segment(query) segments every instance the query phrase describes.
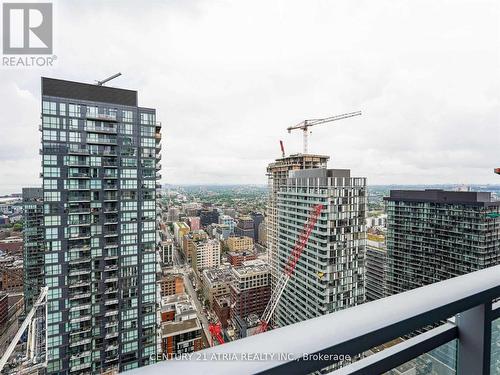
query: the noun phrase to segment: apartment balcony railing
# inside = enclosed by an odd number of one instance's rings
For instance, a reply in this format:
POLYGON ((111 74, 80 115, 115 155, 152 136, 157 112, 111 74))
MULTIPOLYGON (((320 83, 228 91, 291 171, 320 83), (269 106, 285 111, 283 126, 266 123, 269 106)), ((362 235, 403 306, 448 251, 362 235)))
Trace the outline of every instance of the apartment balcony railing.
POLYGON ((91 132, 101 133, 112 134, 116 134, 117 132, 117 128, 115 124, 103 125, 104 126, 92 125, 88 124, 85 126, 85 130, 91 132))
POLYGON ((202 358, 222 358, 218 361, 166 361, 131 371, 129 375, 152 375, 168 373, 264 374, 308 374, 335 364, 336 356, 353 357, 396 339, 401 338, 422 328, 443 321, 447 322, 364 358, 331 372, 335 375, 364 374, 377 374, 387 372, 421 356, 426 356, 427 364, 433 365, 432 358, 427 353, 445 344, 454 343, 452 371, 459 375, 498 373, 500 362, 499 324, 500 304, 491 302, 500 296, 500 265, 440 282, 281 328, 207 349, 199 353, 202 358), (266 356, 268 360, 223 360, 238 358, 243 359, 243 354, 266 356), (270 358, 271 354, 285 354, 278 359, 270 358))
POLYGON ((116 122, 118 121, 116 115, 117 114, 106 114, 91 112, 87 112, 86 117, 89 119, 94 119, 102 121, 107 121, 116 122))

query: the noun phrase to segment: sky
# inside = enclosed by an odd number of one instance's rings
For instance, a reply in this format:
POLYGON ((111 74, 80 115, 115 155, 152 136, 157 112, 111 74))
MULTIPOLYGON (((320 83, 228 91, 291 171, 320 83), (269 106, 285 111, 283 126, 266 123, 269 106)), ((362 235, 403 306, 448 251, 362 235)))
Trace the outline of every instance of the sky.
POLYGON ((286 128, 307 119, 324 117, 361 110, 362 116, 313 127, 309 139, 309 152, 330 155, 330 168, 351 168, 353 176, 366 176, 369 184, 489 184, 500 183, 492 168, 500 166, 500 7, 497 1, 424 0, 262 1, 194 0, 145 1, 54 1, 54 54, 58 57, 53 68, 0 68, 0 193, 18 192, 22 186, 40 185, 40 76, 92 83, 120 71, 123 75, 108 84, 112 86, 139 90, 139 105, 157 108, 157 119, 163 123, 162 184, 265 184, 267 164, 280 156, 279 140, 283 140, 287 154, 302 152, 302 133, 298 131, 288 134, 286 128))

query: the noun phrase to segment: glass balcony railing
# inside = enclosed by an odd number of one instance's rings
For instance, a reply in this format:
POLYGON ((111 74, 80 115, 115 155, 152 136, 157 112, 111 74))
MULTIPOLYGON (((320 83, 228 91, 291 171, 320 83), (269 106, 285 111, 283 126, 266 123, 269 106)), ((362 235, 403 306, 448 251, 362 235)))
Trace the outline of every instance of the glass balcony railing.
POLYGON ((192 361, 188 360, 163 361, 156 365, 129 371, 129 375, 151 375, 173 373, 253 374, 257 373, 276 374, 291 374, 330 373, 334 375, 363 374, 441 374, 445 375, 498 374, 500 343, 499 331, 500 303, 494 301, 500 297, 500 265, 499 265, 360 305, 207 349, 198 353, 203 358, 234 358, 235 360, 192 361), (249 355, 260 360, 245 360, 249 355))

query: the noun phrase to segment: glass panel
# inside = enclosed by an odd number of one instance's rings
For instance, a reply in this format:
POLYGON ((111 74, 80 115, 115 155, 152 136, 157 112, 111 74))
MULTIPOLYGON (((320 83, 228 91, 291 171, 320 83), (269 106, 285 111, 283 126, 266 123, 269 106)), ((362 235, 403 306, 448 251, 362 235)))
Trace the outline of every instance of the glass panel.
POLYGON ((456 362, 457 340, 453 340, 449 342, 402 365, 386 373, 386 375, 399 375, 404 374, 427 375, 456 375, 456 362))
POLYGON ((490 374, 492 375, 496 374, 500 374, 500 318, 496 318, 498 319, 492 321, 492 335, 491 340, 492 338, 491 347, 491 367, 490 374))

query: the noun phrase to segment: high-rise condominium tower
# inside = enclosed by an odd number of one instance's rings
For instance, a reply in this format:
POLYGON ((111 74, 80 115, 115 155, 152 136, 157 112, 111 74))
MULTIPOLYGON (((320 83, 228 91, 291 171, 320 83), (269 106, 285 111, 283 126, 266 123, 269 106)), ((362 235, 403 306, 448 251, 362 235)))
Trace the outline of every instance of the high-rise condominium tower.
POLYGON ((388 217, 387 248, 387 294, 394 294, 495 265, 500 263, 500 221, 492 217, 491 213, 498 213, 500 209, 500 202, 491 200, 491 193, 469 192, 459 192, 436 190, 413 191, 409 190, 395 190, 390 192, 390 196, 385 198, 388 217))
POLYGON ((45 239, 45 281, 48 288, 48 326, 47 337, 49 374, 71 374, 122 371, 148 364, 152 354, 156 354, 156 258, 155 249, 156 209, 155 194, 161 135, 154 109, 138 107, 136 91, 46 78, 42 78, 42 149, 45 239))
POLYGON ((45 243, 44 239, 43 216, 43 192, 42 188, 22 188, 23 212, 23 237, 24 242, 23 249, 23 278, 24 294, 25 312, 28 313, 32 307, 45 283, 44 280, 44 247, 45 243))
POLYGON ((366 237, 365 218, 367 202, 366 191, 366 178, 350 177, 350 170, 326 169, 327 158, 314 155, 293 155, 288 158, 281 159, 269 166, 268 170, 272 176, 270 187, 270 208, 268 215, 271 228, 268 233, 273 279, 279 277, 315 204, 323 204, 323 209, 313 229, 293 274, 277 306, 273 321, 275 325, 282 326, 308 319, 364 302, 364 256, 366 237), (299 168, 288 168, 290 159, 296 159, 299 168))

